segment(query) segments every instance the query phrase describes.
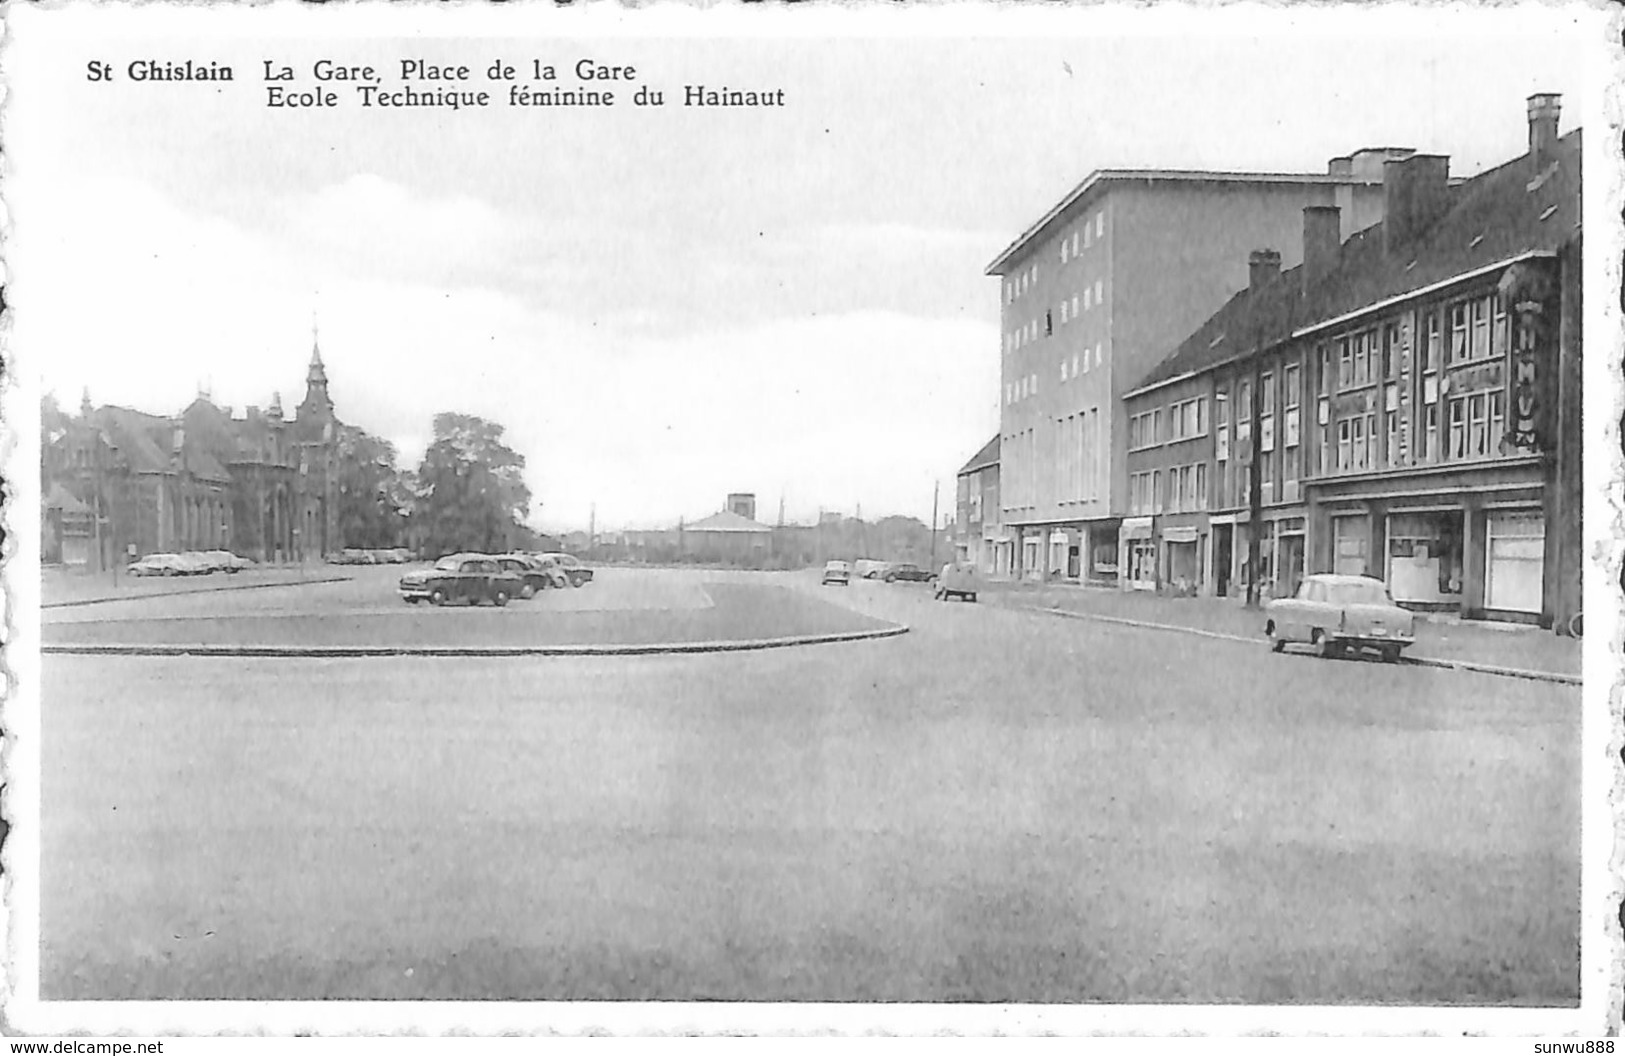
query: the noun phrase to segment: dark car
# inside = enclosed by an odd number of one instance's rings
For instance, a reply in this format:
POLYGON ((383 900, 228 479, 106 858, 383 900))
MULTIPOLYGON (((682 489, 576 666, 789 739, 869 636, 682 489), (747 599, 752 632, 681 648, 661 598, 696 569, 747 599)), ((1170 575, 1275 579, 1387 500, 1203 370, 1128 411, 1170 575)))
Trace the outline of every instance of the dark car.
POLYGON ((524 554, 506 554, 494 558, 504 571, 511 572, 520 578, 521 586, 518 596, 528 600, 540 591, 552 586, 562 586, 564 581, 552 570, 536 559, 524 554))
POLYGON ((883 578, 886 583, 893 583, 898 581, 913 582, 932 582, 937 578, 936 574, 911 563, 898 563, 888 567, 883 578))
POLYGON ((540 555, 546 559, 552 559, 567 578, 571 587, 579 587, 594 580, 594 570, 584 565, 579 559, 572 555, 559 552, 551 552, 540 555))
POLYGON ((455 554, 442 558, 430 569, 408 573, 400 579, 399 590, 406 603, 413 604, 426 600, 433 605, 465 603, 477 604, 487 601, 503 607, 511 598, 522 594, 524 583, 517 574, 503 569, 497 558, 478 554, 455 554))

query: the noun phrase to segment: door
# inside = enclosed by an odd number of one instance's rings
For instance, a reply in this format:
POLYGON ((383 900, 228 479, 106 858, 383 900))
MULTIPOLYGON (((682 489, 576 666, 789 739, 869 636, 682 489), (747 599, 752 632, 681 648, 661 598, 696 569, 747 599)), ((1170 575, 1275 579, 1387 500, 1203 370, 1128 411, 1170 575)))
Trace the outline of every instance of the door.
POLYGON ((1283 535, 1279 537, 1280 561, 1277 573, 1277 597, 1296 597, 1303 576, 1304 564, 1304 537, 1300 535, 1283 535))
POLYGON ((1214 525, 1214 551, 1213 568, 1217 596, 1228 596, 1233 557, 1233 526, 1229 524, 1214 525))
POLYGON ((1345 575, 1365 575, 1367 570, 1367 545, 1369 535, 1366 516, 1361 515, 1335 517, 1332 521, 1334 553, 1333 572, 1345 575))

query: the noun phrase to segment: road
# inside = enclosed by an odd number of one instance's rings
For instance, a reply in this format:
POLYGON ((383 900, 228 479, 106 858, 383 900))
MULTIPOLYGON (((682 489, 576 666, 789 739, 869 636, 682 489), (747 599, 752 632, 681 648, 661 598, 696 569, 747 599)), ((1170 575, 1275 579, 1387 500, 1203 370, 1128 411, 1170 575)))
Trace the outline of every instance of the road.
POLYGON ((45 657, 42 996, 48 998, 427 998, 1066 1002, 1471 1003, 1572 1006, 1579 996, 1579 690, 1475 674, 1279 656, 1249 645, 930 599, 923 585, 817 587, 815 577, 789 577, 796 589, 913 629, 901 638, 743 654, 601 658, 248 659, 45 657))

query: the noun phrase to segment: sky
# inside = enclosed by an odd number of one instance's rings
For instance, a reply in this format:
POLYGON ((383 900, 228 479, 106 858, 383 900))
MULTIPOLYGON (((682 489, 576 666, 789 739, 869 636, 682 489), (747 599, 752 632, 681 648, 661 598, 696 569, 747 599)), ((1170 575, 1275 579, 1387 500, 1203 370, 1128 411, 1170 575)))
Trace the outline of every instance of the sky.
POLYGON ((1564 131, 1575 126, 1589 76, 1575 24, 1544 9, 1442 9, 1386 18, 1298 8, 1030 9, 989 21, 993 9, 800 11, 590 10, 144 9, 138 19, 91 11, 14 11, 1 64, 7 80, 9 267, 18 371, 73 409, 87 385, 93 401, 175 414, 201 391, 230 408, 300 402, 315 322, 339 416, 395 443, 403 465, 416 465, 440 410, 479 414, 504 425, 538 501, 532 521, 549 530, 662 526, 716 512, 730 491, 755 492, 761 519, 813 520, 821 510, 930 517, 935 486, 951 508, 955 470, 998 430, 999 282, 983 273, 997 253, 1094 169, 1128 167, 1323 172, 1327 159, 1372 144, 1450 154, 1453 174, 1469 176, 1525 150, 1524 97, 1537 90, 1565 93, 1564 131), (261 64, 292 65, 307 90, 319 58, 373 66, 392 83, 404 58, 467 65, 498 106, 463 112, 361 109, 345 85, 338 108, 267 109, 261 64), (495 60, 556 65, 566 88, 579 58, 638 70, 613 109, 514 109, 482 73, 495 60), (229 63, 238 77, 231 85, 133 83, 124 74, 132 59, 229 63), (675 105, 686 84, 785 91, 784 109, 706 110, 675 105), (638 84, 666 92, 665 108, 624 106, 638 84), (91 61, 114 67, 112 83, 87 79, 91 61))

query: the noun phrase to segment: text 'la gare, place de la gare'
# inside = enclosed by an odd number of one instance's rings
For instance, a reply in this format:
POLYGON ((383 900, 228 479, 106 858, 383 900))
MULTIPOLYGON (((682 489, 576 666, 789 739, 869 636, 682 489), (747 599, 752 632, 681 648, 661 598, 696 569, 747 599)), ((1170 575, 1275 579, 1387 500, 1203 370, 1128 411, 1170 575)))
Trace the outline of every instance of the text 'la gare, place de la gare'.
MULTIPOLYGON (((655 108, 671 104, 697 108, 785 107, 785 88, 768 86, 745 88, 723 84, 683 84, 677 92, 647 84, 635 65, 604 62, 590 57, 562 64, 533 58, 517 64, 500 58, 483 67, 403 57, 387 68, 322 59, 301 68, 273 59, 263 59, 257 71, 266 107, 280 109, 337 108, 353 102, 363 108, 405 108, 474 109, 505 105, 512 107, 611 107, 622 104, 655 108), (386 82, 385 71, 399 74, 386 82)), ((136 83, 239 82, 234 66, 213 61, 172 61, 145 59, 127 62, 122 68, 101 59, 87 62, 86 80, 109 84, 122 80, 136 83)))

